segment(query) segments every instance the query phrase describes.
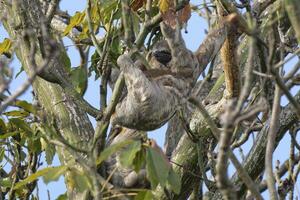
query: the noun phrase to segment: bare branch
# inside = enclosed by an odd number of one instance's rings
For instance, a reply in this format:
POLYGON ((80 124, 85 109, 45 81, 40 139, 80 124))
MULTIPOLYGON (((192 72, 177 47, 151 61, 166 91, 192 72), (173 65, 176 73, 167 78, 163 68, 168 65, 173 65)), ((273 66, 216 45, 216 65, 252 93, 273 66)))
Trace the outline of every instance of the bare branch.
POLYGON ((272 166, 273 160, 273 153, 275 146, 275 141, 276 135, 278 128, 279 115, 278 114, 280 111, 280 101, 281 93, 280 89, 277 85, 275 88, 275 93, 273 106, 272 111, 272 115, 270 123, 270 127, 267 140, 266 153, 265 164, 267 181, 270 197, 272 199, 278 200, 278 196, 276 190, 274 175, 272 166))
MULTIPOLYGON (((257 187, 241 164, 240 164, 238 160, 234 154, 231 149, 228 149, 228 156, 237 170, 238 174, 243 181, 247 186, 248 188, 255 197, 257 199, 261 200, 263 199, 259 192, 257 187)), ((203 117, 205 119, 209 126, 215 138, 217 138, 219 141, 220 135, 220 131, 215 124, 213 120, 208 113, 204 107, 193 97, 192 97, 188 100, 195 105, 196 105, 203 117)))
MULTIPOLYGON (((10 96, 1 103, 0 109, 0 113, 1 113, 14 101, 28 89, 32 84, 35 79, 38 75, 40 73, 49 65, 53 62, 54 62, 53 58, 57 56, 59 52, 59 51, 56 50, 56 47, 53 43, 51 46, 50 54, 48 57, 41 66, 37 67, 38 66, 33 66, 33 72, 32 72, 24 83, 10 96)), ((34 59, 34 55, 36 52, 33 47, 30 57, 34 59)), ((35 62, 31 62, 32 65, 35 62)))

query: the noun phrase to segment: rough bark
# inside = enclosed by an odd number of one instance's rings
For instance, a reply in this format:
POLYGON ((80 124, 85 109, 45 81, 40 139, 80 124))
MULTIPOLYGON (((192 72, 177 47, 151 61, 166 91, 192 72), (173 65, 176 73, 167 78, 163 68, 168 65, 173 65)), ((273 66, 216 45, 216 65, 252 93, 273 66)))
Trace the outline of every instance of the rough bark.
MULTIPOLYGON (((75 146, 87 148, 93 133, 93 128, 85 111, 76 104, 73 99, 59 84, 51 83, 41 78, 36 78, 33 84, 33 90, 37 97, 38 101, 46 115, 46 119, 50 123, 53 118, 58 130, 65 139, 66 141, 75 146)), ((41 30, 45 22, 41 20, 46 18, 39 8, 39 2, 35 0, 28 0, 21 3, 17 1, 13 1, 12 6, 1 4, 0 9, 8 11, 8 16, 4 22, 5 28, 18 45, 16 50, 18 58, 21 62, 27 74, 31 74, 34 70, 31 64, 32 48, 31 44, 34 43, 36 45, 40 43, 37 37, 43 31, 51 32, 49 29, 41 30)), ((47 67, 49 70, 54 72, 53 76, 64 78, 69 77, 64 69, 64 63, 60 54, 54 59, 52 65, 47 67)), ((66 182, 69 199, 85 199, 87 194, 79 192, 78 190, 66 182)), ((58 147, 57 150, 61 163, 66 165, 75 160, 68 152, 58 147)), ((36 48, 35 58, 37 65, 41 64, 44 59, 42 55, 43 48, 46 47, 41 45, 36 48)), ((56 51, 64 51, 64 47, 59 44, 54 38, 50 37, 51 41, 44 41, 46 46, 48 42, 54 42, 56 46, 56 51)), ((68 174, 66 174, 66 180, 68 180, 68 174)))

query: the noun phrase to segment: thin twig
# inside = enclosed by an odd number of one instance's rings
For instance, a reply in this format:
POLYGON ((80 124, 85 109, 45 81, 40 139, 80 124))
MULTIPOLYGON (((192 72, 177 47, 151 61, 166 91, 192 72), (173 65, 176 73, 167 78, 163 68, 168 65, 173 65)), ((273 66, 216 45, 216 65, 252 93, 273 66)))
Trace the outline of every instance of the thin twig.
POLYGON ((299 56, 300 54, 300 48, 296 50, 293 54, 293 55, 290 56, 290 57, 285 60, 283 60, 274 65, 274 69, 278 69, 278 68, 283 66, 285 64, 291 60, 296 56, 299 56))
POLYGON ((280 89, 281 89, 293 106, 294 106, 296 115, 297 115, 298 119, 300 119, 300 104, 298 103, 290 92, 286 85, 284 83, 281 77, 280 77, 278 72, 273 72, 274 76, 275 76, 275 80, 280 89))
MULTIPOLYGON (((289 159, 286 160, 286 161, 282 163, 278 170, 278 173, 279 177, 282 177, 288 172, 289 168, 289 159)), ((267 188, 267 182, 268 181, 264 180, 260 182, 259 188, 260 192, 264 192, 267 188)), ((294 159, 294 163, 297 164, 297 163, 300 164, 299 159, 300 161, 300 157, 299 153, 297 154, 296 154, 294 159)), ((297 171, 297 170, 298 169, 294 170, 297 171)), ((298 166, 300 166, 299 164, 298 166)))
MULTIPOLYGON (((122 89, 123 89, 125 83, 123 74, 121 73, 118 78, 115 85, 112 95, 110 104, 108 106, 105 111, 103 116, 100 122, 97 123, 97 126, 95 132, 93 141, 92 150, 94 150, 98 140, 101 136, 107 130, 109 123, 110 118, 114 111, 117 104, 122 93, 122 89)), ((95 155, 97 154, 95 151, 95 155)))
MULTIPOLYGON (((255 198, 259 200, 263 200, 263 199, 256 186, 256 185, 245 170, 238 160, 230 148, 228 151, 228 156, 237 170, 238 174, 242 180, 251 192, 255 197, 255 198)), ((207 111, 203 106, 202 104, 198 102, 198 101, 195 97, 191 97, 190 96, 189 101, 196 106, 203 117, 206 121, 210 128, 212 133, 217 140, 219 140, 220 135, 220 131, 217 127, 213 120, 210 116, 207 111)))
POLYGON ((285 75, 283 79, 284 79, 284 82, 288 81, 289 79, 293 78, 293 77, 297 72, 300 68, 300 61, 298 61, 292 69, 286 74, 285 75))
MULTIPOLYGON (((137 48, 139 48, 143 45, 146 38, 149 32, 162 21, 162 17, 161 13, 158 13, 157 15, 152 18, 152 19, 148 21, 142 26, 141 30, 138 35, 134 43, 135 44, 137 48)), ((180 10, 186 6, 189 2, 191 0, 181 0, 176 7, 176 11, 180 10)))
MULTIPOLYGON (((31 86, 33 82, 40 72, 42 72, 46 67, 50 65, 54 62, 54 58, 59 55, 59 51, 56 50, 56 46, 52 45, 54 46, 51 46, 51 52, 48 57, 41 66, 38 67, 34 67, 32 72, 27 79, 13 94, 3 101, 0 107, 0 113, 1 113, 13 102, 21 95, 31 86)), ((31 58, 34 58, 35 50, 33 47, 30 54, 31 58)))
POLYGON ((269 190, 270 199, 277 200, 278 200, 278 196, 276 190, 275 181, 273 171, 273 163, 272 165, 273 159, 273 153, 275 145, 276 136, 279 119, 280 107, 280 101, 281 93, 280 89, 278 85, 276 85, 275 90, 274 100, 273 104, 271 120, 270 125, 269 133, 268 133, 266 150, 265 163, 266 175, 268 188, 269 190))
POLYGON ((92 40, 94 47, 95 45, 96 50, 100 57, 102 54, 101 48, 96 38, 93 28, 91 17, 91 0, 88 0, 87 3, 86 13, 88 26, 89 30, 89 34, 92 40))

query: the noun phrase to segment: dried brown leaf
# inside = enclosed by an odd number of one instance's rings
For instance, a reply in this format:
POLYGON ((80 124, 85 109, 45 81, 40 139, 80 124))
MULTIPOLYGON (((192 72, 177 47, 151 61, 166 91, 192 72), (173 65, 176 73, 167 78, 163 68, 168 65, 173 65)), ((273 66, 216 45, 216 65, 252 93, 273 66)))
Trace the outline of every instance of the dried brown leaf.
POLYGON ((133 11, 136 11, 143 6, 146 2, 146 0, 135 0, 131 3, 130 7, 131 7, 133 11))
POLYGON ((191 9, 190 4, 187 4, 184 8, 179 11, 178 12, 178 19, 181 24, 185 23, 190 19, 191 15, 191 9))
POLYGON ((167 12, 163 13, 162 12, 162 16, 164 23, 174 29, 176 28, 176 14, 174 10, 173 9, 169 9, 167 12))

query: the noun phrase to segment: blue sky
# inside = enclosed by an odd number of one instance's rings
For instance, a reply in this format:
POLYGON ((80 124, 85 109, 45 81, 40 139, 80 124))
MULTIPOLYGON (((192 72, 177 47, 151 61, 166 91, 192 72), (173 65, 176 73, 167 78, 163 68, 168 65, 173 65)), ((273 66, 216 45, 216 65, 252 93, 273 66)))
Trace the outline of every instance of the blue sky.
MULTIPOLYGON (((186 42, 187 47, 192 50, 196 50, 205 36, 205 32, 204 31, 207 26, 206 21, 199 17, 197 14, 193 13, 191 18, 188 23, 187 29, 188 33, 183 33, 183 36, 186 42)), ((63 177, 57 182, 53 182, 45 186, 41 179, 39 182, 39 191, 40 199, 47 199, 47 189, 50 191, 51 199, 55 199, 59 194, 65 193, 65 186, 63 182, 63 177)), ((95 82, 94 77, 90 77, 89 83, 87 91, 85 95, 85 99, 93 105, 99 108, 99 80, 95 82)), ((67 10, 70 15, 72 15, 77 11, 82 11, 86 5, 86 1, 82 0, 62 0, 60 6, 61 10, 67 10)), ((274 160, 278 159, 282 162, 288 158, 289 154, 289 146, 290 142, 289 137, 285 137, 281 142, 279 146, 276 150, 274 160)), ((64 39, 65 46, 68 46, 68 53, 70 57, 71 61, 72 67, 78 66, 80 62, 79 55, 76 49, 68 38, 64 39)), ((155 131, 149 132, 149 137, 154 138, 160 146, 163 146, 164 140, 164 136, 166 129, 166 125, 161 128, 155 131)), ((10 90, 13 91, 20 86, 25 79, 27 75, 23 72, 11 85, 10 90)), ((15 59, 11 64, 14 70, 14 75, 18 72, 20 68, 20 63, 15 59)), ((0 41, 9 36, 7 34, 4 30, 2 25, 0 25, 0 41)), ((21 98, 29 101, 33 100, 29 89, 21 98)), ((249 141, 243 148, 245 154, 248 152, 252 144, 252 141, 249 141)), ((292 67, 297 61, 297 59, 294 59, 286 65, 286 70, 292 67)), ((282 105, 285 105, 287 102, 285 96, 282 99, 282 105)), ((54 163, 59 166, 59 162, 56 156, 54 163)), ((234 168, 230 165, 230 173, 234 173, 234 168)), ((191 3, 198 4, 203 1, 195 1, 195 0, 191 3)), ((299 88, 300 87, 293 89, 293 93, 296 93, 299 88)), ((237 151, 235 155, 240 155, 237 151)), ((93 50, 90 52, 93 53, 93 50)))

